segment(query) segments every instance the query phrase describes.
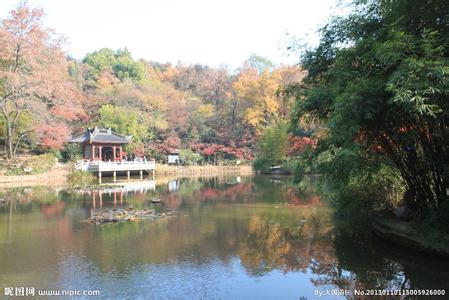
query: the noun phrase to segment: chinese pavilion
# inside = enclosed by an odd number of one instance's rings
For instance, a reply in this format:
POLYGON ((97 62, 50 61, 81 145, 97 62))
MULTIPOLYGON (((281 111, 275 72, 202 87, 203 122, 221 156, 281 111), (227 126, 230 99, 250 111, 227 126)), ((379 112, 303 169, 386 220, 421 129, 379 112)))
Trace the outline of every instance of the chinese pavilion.
POLYGON ((72 137, 69 142, 82 144, 83 160, 98 161, 121 161, 123 157, 123 147, 132 141, 132 136, 125 136, 114 133, 109 127, 108 129, 96 127, 92 129, 88 128, 85 132, 79 135, 72 137))

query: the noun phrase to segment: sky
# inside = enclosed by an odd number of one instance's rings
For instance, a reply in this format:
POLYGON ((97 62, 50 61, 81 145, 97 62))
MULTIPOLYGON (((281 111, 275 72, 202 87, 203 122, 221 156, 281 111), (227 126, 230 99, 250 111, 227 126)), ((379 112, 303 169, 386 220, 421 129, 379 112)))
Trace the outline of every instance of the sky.
MULTIPOLYGON (((150 61, 192 64, 197 63, 213 66, 226 65, 232 68, 237 68, 253 53, 266 57, 278 64, 290 64, 298 62, 298 55, 285 51, 292 36, 310 45, 316 45, 318 41, 317 29, 337 10, 337 0, 125 0, 27 0, 31 6, 43 8, 45 13, 45 25, 54 29, 67 38, 67 44, 64 49, 72 57, 82 59, 86 53, 106 47, 117 49, 127 47, 135 59, 143 58, 150 61)), ((18 4, 20 0, 0 0, 0 18, 4 18, 18 4)))

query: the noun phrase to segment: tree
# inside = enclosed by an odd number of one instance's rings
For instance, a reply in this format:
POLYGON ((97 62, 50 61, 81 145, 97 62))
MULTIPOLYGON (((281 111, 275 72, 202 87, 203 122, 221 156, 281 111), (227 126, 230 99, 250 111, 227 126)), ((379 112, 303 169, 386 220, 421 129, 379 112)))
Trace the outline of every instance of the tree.
POLYGON ((288 127, 288 123, 284 121, 276 123, 265 129, 257 143, 257 152, 256 159, 254 163, 255 170, 265 170, 272 166, 277 164, 281 164, 286 157, 288 152, 289 142, 288 127))
POLYGON ((327 131, 317 145, 313 160, 317 167, 328 174, 345 189, 353 186, 357 179, 366 183, 388 167, 398 171, 408 190, 404 199, 419 217, 449 207, 446 189, 449 185, 449 164, 448 147, 449 129, 448 74, 449 40, 448 1, 433 0, 428 1, 380 1, 356 2, 354 11, 350 15, 334 19, 322 29, 322 38, 318 47, 305 53, 302 63, 308 73, 304 85, 292 89, 297 98, 293 126, 297 128, 299 119, 304 117, 319 122, 327 131))
POLYGON ((247 65, 252 68, 256 69, 258 72, 258 74, 262 74, 266 71, 271 72, 275 68, 275 64, 265 57, 257 55, 253 53, 250 56, 246 62, 247 65))
POLYGON ((143 113, 138 110, 130 108, 122 107, 116 107, 110 104, 107 104, 102 106, 99 110, 99 126, 106 128, 110 128, 114 131, 120 134, 127 135, 133 135, 133 142, 139 143, 149 139, 148 132, 149 127, 147 122, 148 118, 143 113))
POLYGON ((237 99, 241 102, 240 105, 244 112, 244 122, 250 126, 258 133, 277 120, 281 119, 285 119, 290 115, 291 102, 289 97, 280 97, 278 92, 282 84, 298 83, 302 80, 304 73, 302 69, 298 67, 282 67, 271 71, 271 73, 266 70, 259 74, 256 68, 252 68, 246 69, 239 73, 236 79, 233 83, 233 88, 237 99))
POLYGON ((194 152, 190 149, 180 149, 179 157, 181 164, 186 165, 196 165, 200 162, 202 158, 200 154, 194 152))
MULTIPOLYGON (((18 124, 22 114, 26 111, 33 112, 41 121, 45 121, 45 117, 53 117, 49 114, 51 109, 69 102, 74 104, 81 96, 78 92, 76 87, 70 79, 68 72, 68 65, 61 48, 61 39, 50 30, 42 26, 42 9, 32 9, 25 4, 20 4, 15 10, 11 11, 9 16, 2 21, 0 28, 0 83, 0 107, 5 121, 6 139, 5 151, 8 158, 15 158, 17 147, 21 139, 17 135, 18 124)), ((69 105, 69 110, 77 105, 69 105)))
POLYGON ((104 48, 97 51, 87 54, 83 60, 83 64, 84 63, 91 67, 86 75, 88 79, 97 80, 102 72, 110 68, 114 65, 116 60, 115 57, 115 53, 112 49, 104 48))
POLYGON ((144 75, 144 68, 141 62, 133 60, 130 51, 127 49, 120 49, 116 51, 108 48, 104 48, 97 51, 87 54, 82 61, 90 67, 86 75, 87 79, 98 81, 102 73, 107 72, 111 72, 121 81, 128 79, 136 81, 142 80, 144 75))

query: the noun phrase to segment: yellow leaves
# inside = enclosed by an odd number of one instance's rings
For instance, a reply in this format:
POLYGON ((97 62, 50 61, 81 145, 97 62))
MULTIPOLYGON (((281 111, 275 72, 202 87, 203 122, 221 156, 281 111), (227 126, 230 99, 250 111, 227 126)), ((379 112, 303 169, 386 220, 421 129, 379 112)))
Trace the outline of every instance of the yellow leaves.
POLYGON ((259 127, 259 125, 263 117, 263 112, 256 108, 248 108, 245 112, 245 121, 250 125, 255 128, 259 127))
POLYGON ((106 71, 100 75, 100 76, 97 81, 97 88, 103 93, 107 94, 113 92, 114 88, 114 87, 118 82, 117 78, 110 72, 106 71))
POLYGON ((204 117, 209 118, 214 116, 215 114, 215 109, 213 105, 211 104, 202 104, 198 107, 197 112, 199 113, 204 117))
POLYGON ((166 101, 163 95, 153 95, 155 96, 150 95, 152 96, 147 96, 143 98, 143 102, 150 108, 154 110, 161 111, 167 111, 168 109, 166 101))
POLYGON ((285 104, 281 98, 277 96, 278 90, 282 85, 297 81, 301 81, 304 76, 304 71, 299 67, 295 66, 291 67, 283 66, 270 72, 266 70, 259 75, 256 69, 250 68, 243 70, 238 77, 233 83, 233 87, 237 98, 242 101, 243 107, 245 107, 244 121, 258 131, 271 123, 272 119, 281 118, 285 118, 288 114, 290 110, 290 105, 285 104))

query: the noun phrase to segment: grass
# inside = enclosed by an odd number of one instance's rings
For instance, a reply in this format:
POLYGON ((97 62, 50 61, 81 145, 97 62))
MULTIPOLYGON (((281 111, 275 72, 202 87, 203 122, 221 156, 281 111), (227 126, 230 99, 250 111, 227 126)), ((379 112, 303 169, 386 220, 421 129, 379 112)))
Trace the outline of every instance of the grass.
POLYGON ((79 188, 83 189, 85 188, 92 187, 94 184, 94 177, 90 172, 78 170, 73 170, 72 172, 68 174, 67 179, 69 183, 72 188, 79 188))

